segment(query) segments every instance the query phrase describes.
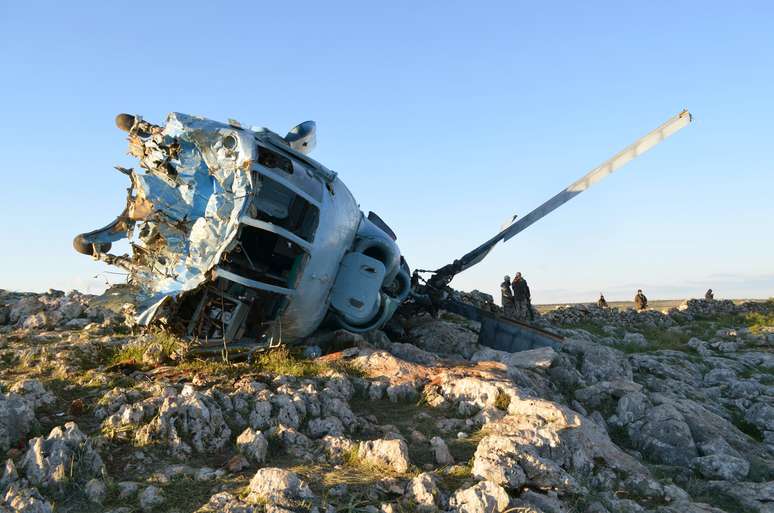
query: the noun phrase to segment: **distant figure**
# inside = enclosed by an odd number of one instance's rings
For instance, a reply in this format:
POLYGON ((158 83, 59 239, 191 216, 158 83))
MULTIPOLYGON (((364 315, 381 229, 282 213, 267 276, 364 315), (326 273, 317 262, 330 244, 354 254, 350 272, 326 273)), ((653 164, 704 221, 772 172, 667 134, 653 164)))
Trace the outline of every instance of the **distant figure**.
POLYGON ((530 290, 526 281, 522 276, 520 272, 517 272, 511 284, 514 301, 515 311, 515 317, 518 319, 524 320, 528 319, 533 320, 533 314, 531 306, 531 297, 530 290))
POLYGON ((511 281, 510 277, 506 275, 503 282, 501 284, 501 297, 503 312, 506 317, 514 317, 515 311, 514 299, 513 294, 511 288, 511 281))
POLYGON ((635 309, 639 311, 646 310, 648 302, 647 297, 643 293, 641 289, 638 289, 637 293, 634 299, 635 309))
POLYGON ((705 294, 705 300, 710 301, 714 300, 714 294, 712 289, 708 289, 706 293, 705 294))
POLYGON ((597 306, 600 308, 608 308, 608 304, 603 294, 601 293, 600 292, 600 296, 597 302, 597 306))
POLYGON ((420 278, 419 274, 417 270, 414 270, 411 277, 410 284, 412 290, 416 290, 419 284, 420 278))

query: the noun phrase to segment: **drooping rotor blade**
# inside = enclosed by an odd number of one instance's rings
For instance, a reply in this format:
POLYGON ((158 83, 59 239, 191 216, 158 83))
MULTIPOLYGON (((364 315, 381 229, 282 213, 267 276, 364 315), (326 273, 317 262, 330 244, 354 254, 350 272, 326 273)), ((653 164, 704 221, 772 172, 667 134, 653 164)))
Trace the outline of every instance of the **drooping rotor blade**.
POLYGON ((686 109, 660 126, 636 141, 599 166, 595 168, 525 216, 509 225, 493 237, 472 251, 463 256, 459 261, 459 265, 455 266, 455 274, 469 268, 482 260, 500 240, 508 240, 560 206, 614 172, 638 156, 648 151, 659 143, 689 124, 692 120, 692 116, 686 109))

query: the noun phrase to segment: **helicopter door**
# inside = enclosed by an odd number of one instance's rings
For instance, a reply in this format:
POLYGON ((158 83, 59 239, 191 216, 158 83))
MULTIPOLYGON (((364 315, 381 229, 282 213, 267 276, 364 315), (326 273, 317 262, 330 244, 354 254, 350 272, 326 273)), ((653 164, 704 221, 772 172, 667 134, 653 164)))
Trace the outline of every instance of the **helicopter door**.
POLYGON ((349 253, 343 258, 337 278, 332 291, 331 306, 350 324, 355 326, 362 325, 372 320, 378 313, 381 306, 381 299, 380 290, 385 277, 385 267, 380 261, 360 253, 349 253))

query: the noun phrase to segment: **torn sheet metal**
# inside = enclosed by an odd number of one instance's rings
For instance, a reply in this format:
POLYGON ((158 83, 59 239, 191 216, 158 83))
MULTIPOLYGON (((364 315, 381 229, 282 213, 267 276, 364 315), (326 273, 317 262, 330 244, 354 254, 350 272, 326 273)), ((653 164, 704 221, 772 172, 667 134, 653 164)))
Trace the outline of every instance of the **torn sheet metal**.
POLYGON ((165 296, 172 296, 196 288, 206 280, 206 275, 235 237, 240 215, 253 188, 249 173, 242 172, 254 159, 254 142, 233 128, 182 114, 169 114, 165 128, 159 127, 137 118, 129 131, 130 153, 139 159, 143 172, 130 171, 131 186, 124 215, 128 236, 134 252, 131 260, 115 258, 108 254, 96 253, 97 258, 124 266, 130 272, 132 281, 139 283, 148 294, 148 301, 153 303, 165 296))

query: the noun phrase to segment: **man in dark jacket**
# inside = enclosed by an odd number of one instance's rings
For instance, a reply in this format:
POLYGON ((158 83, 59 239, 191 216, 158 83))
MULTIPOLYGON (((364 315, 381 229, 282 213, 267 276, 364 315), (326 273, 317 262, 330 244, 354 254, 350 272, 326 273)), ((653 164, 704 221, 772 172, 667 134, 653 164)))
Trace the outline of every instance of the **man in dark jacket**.
POLYGON ((520 272, 517 272, 511 284, 516 312, 516 318, 524 320, 528 319, 533 320, 533 314, 531 306, 531 297, 530 290, 526 281, 522 276, 520 272))
POLYGON ((646 297, 643 293, 641 289, 638 289, 637 293, 634 299, 635 309, 639 311, 647 310, 648 301, 646 297))
POLYGON ((511 288, 511 282, 510 277, 506 275, 503 282, 501 284, 501 298, 503 313, 506 317, 514 317, 514 305, 513 294, 511 288))
POLYGON ((714 300, 714 294, 712 289, 708 289, 708 290, 705 294, 705 300, 710 301, 714 300))

